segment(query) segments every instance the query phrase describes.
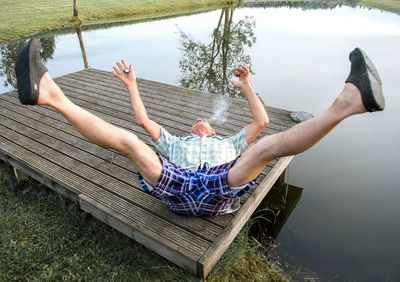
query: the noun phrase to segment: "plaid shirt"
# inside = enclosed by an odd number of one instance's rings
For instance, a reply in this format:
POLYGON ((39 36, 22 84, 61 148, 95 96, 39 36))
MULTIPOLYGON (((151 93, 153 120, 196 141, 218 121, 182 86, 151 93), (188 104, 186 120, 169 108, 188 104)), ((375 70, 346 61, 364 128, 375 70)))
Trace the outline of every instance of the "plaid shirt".
POLYGON ((209 167, 211 167, 230 162, 242 153, 249 147, 246 140, 245 127, 238 133, 228 138, 224 138, 217 136, 208 135, 201 138, 197 135, 193 134, 185 137, 179 137, 171 135, 168 131, 161 127, 161 136, 157 142, 152 141, 152 144, 165 156, 172 162, 182 168, 196 170, 208 163, 209 167))

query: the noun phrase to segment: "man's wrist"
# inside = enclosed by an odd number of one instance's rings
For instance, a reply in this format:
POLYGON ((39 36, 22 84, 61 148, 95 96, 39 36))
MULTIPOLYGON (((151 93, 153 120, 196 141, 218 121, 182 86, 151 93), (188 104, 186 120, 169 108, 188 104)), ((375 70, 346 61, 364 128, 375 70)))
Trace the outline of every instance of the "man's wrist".
POLYGON ((130 93, 136 93, 134 94, 138 93, 138 88, 136 84, 132 85, 127 85, 127 88, 130 93))
POLYGON ((241 87, 240 87, 243 92, 250 91, 248 90, 252 91, 252 87, 250 82, 249 82, 242 84, 241 87))

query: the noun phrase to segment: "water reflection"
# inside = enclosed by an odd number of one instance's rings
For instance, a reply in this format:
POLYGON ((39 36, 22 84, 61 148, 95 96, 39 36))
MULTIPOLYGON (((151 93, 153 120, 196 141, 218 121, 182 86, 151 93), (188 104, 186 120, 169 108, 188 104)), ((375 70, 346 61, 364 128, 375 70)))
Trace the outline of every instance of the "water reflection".
MULTIPOLYGON (((0 45, 0 52, 1 56, 0 61, 0 76, 7 78, 4 82, 5 87, 11 86, 15 88, 17 84, 15 74, 15 62, 19 51, 22 47, 29 39, 25 38, 24 39, 16 40, 6 43, 0 45)), ((49 59, 53 59, 53 55, 55 50, 56 43, 54 35, 49 37, 43 37, 39 38, 42 48, 40 54, 45 64, 49 59)))
POLYGON ((250 229, 251 234, 264 246, 270 246, 276 238, 296 206, 302 195, 303 188, 298 187, 284 183, 277 183, 270 190, 255 212, 252 217, 254 221, 250 229))
POLYGON ((180 85, 184 87, 213 93, 226 94, 237 97, 241 95, 240 90, 234 88, 231 83, 231 79, 235 75, 237 66, 246 65, 251 69, 251 59, 249 55, 245 53, 245 48, 250 47, 257 41, 253 31, 255 25, 255 21, 253 17, 247 17, 235 23, 233 20, 234 8, 230 7, 222 9, 217 25, 212 34, 212 38, 211 42, 203 43, 179 30, 179 49, 181 52, 181 58, 179 62, 179 66, 181 71, 180 85))
MULTIPOLYGON (((24 44, 32 38, 38 38, 41 44, 41 48, 40 55, 45 65, 48 60, 52 60, 56 47, 56 35, 52 34, 43 34, 37 36, 31 37, 27 37, 11 41, 0 45, 0 76, 5 77, 4 86, 16 88, 15 66, 15 62, 17 58, 18 53, 24 44)), ((82 33, 80 27, 74 27, 76 32, 80 46, 83 63, 85 70, 89 67, 84 43, 82 33)))
POLYGON ((293 8, 301 8, 302 10, 329 9, 333 9, 337 7, 341 7, 342 5, 347 6, 354 7, 359 6, 360 0, 329 0, 307 1, 265 1, 261 2, 261 1, 254 2, 250 0, 251 1, 247 1, 241 5, 242 7, 257 8, 280 8, 284 7, 293 8))
MULTIPOLYGON (((235 23, 233 17, 235 7, 231 6, 221 10, 217 25, 211 34, 212 40, 208 43, 203 43, 179 29, 179 44, 178 48, 181 52, 181 57, 179 64, 181 75, 179 82, 181 86, 208 92, 226 94, 235 97, 243 96, 240 90, 233 88, 231 81, 238 66, 245 65, 251 69, 252 64, 250 55, 245 53, 245 47, 251 47, 256 41, 254 30, 255 26, 255 21, 253 17, 246 17, 235 23)), ((39 37, 42 44, 41 57, 46 64, 48 59, 52 59, 56 44, 55 37, 59 35, 64 35, 75 31, 79 40, 84 69, 89 67, 82 31, 90 31, 134 24, 150 21, 157 19, 144 19, 121 22, 90 25, 81 27, 56 29, 33 37, 39 37)), ((279 8, 283 7, 300 8, 304 10, 314 9, 332 9, 343 5, 353 7, 359 5, 360 0, 322 0, 320 1, 274 1, 256 2, 248 1, 239 3, 239 7, 270 8, 279 8)), ((0 45, 0 76, 6 77, 5 87, 11 86, 15 88, 16 84, 14 69, 15 60, 18 51, 30 38, 26 37, 21 39, 14 40, 0 45)), ((175 16, 162 17, 157 20, 175 17, 175 16)))
POLYGON ((85 69, 89 68, 88 62, 86 54, 86 52, 82 35, 80 27, 76 27, 75 29, 77 34, 80 46, 82 57, 85 69))

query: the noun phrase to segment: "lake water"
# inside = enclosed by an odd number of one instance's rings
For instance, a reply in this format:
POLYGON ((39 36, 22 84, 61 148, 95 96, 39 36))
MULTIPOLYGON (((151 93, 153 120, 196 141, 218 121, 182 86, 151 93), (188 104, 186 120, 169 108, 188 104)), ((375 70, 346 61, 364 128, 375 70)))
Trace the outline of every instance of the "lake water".
MULTIPOLYGON (((292 185, 304 188, 300 200, 276 239, 279 244, 277 251, 284 261, 309 268, 325 280, 400 281, 400 223, 397 217, 400 213, 400 188, 398 182, 400 151, 400 78, 400 15, 360 7, 338 6, 331 9, 309 9, 313 7, 304 3, 302 7, 242 7, 234 9, 218 10, 200 14, 117 26, 82 32, 88 66, 109 71, 115 62, 123 58, 133 64, 138 77, 221 93, 233 93, 231 87, 224 83, 231 80, 232 70, 239 64, 251 65, 253 86, 266 105, 292 110, 302 110, 316 114, 328 107, 341 89, 349 70, 348 53, 357 46, 365 50, 376 66, 382 78, 387 107, 383 113, 366 114, 350 118, 341 124, 321 142, 307 152, 295 157, 289 168, 286 181, 292 185), (210 69, 210 55, 216 56, 210 69), (219 24, 218 32, 213 32, 219 24)), ((83 69, 84 63, 77 32, 52 35, 43 40, 44 52, 50 72, 55 77, 83 69)), ((12 90, 13 75, 10 60, 22 42, 1 45, 0 93, 12 90)))

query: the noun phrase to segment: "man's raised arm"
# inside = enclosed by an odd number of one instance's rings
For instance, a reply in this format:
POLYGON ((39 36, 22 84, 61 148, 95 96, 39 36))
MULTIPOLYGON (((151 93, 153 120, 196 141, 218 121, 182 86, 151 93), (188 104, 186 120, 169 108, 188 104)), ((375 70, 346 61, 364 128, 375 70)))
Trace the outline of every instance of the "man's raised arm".
POLYGON ((123 82, 128 89, 133 110, 138 125, 142 127, 151 137, 154 141, 158 141, 161 135, 161 129, 159 125, 155 122, 149 119, 144 105, 138 91, 135 74, 133 70, 132 64, 129 65, 129 68, 124 60, 122 60, 122 66, 118 61, 117 64, 118 68, 114 66, 112 73, 123 82))
POLYGON ((253 122, 246 127, 246 140, 249 145, 254 141, 259 134, 266 126, 269 122, 268 116, 262 103, 252 88, 250 81, 250 71, 244 66, 237 68, 237 75, 240 81, 231 81, 235 88, 239 88, 245 95, 249 105, 253 118, 253 122))

